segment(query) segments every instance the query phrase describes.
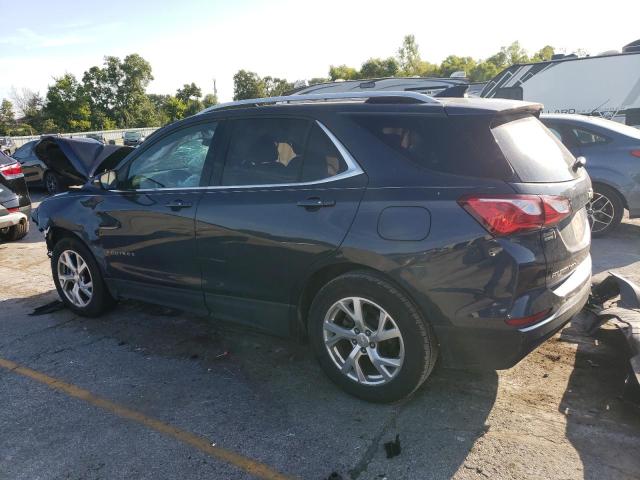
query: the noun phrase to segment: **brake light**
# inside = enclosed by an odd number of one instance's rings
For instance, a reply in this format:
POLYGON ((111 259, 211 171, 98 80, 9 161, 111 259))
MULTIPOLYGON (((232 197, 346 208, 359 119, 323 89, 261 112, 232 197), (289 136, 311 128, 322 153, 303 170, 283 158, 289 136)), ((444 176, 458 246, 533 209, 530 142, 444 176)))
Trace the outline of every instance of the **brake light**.
POLYGON ((571 203, 566 197, 543 195, 501 195, 497 196, 469 195, 461 198, 458 203, 491 233, 498 236, 502 236, 527 231, 531 231, 554 225, 571 214, 571 203))
POLYGON ((630 152, 632 156, 640 158, 640 149, 635 149, 637 150, 633 150, 630 152))
POLYGON ((505 323, 511 326, 522 327, 534 324, 546 317, 551 311, 551 309, 548 309, 526 317, 514 318, 509 318, 505 319, 505 323))
POLYGON ((23 175, 20 163, 12 163, 14 164, 4 165, 0 166, 0 173, 5 179, 10 180, 24 176, 23 175))

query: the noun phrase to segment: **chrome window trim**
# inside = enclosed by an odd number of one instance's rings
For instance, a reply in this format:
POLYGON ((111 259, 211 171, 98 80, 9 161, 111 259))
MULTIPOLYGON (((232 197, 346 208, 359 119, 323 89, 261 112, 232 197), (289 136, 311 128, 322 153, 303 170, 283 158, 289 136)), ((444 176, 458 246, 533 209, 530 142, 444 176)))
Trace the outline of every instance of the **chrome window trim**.
POLYGON ((215 190, 232 189, 245 189, 281 187, 310 186, 323 184, 337 181, 364 174, 364 172, 348 150, 344 146, 326 126, 316 119, 316 123, 323 131, 327 135, 342 157, 347 165, 347 170, 337 175, 318 180, 307 182, 302 182, 267 184, 233 185, 200 186, 194 187, 166 187, 147 189, 141 189, 121 190, 115 189, 109 191, 121 193, 167 191, 215 190))

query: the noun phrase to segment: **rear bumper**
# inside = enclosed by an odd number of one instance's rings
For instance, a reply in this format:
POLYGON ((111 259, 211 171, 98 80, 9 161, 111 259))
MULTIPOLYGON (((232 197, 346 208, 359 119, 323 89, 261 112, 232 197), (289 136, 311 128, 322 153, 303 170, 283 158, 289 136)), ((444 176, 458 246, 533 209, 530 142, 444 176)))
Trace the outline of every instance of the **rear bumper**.
POLYGON ((442 328, 437 331, 442 347, 445 365, 453 367, 500 369, 511 368, 532 351, 562 328, 575 315, 583 308, 587 301, 591 290, 591 256, 579 265, 571 276, 551 291, 553 299, 550 303, 551 313, 539 322, 522 328, 510 328, 500 319, 493 329, 485 325, 481 328, 470 328, 458 327, 442 328))
POLYGON ((14 226, 23 223, 28 222, 28 217, 25 213, 19 212, 11 213, 0 217, 0 228, 6 228, 14 226))

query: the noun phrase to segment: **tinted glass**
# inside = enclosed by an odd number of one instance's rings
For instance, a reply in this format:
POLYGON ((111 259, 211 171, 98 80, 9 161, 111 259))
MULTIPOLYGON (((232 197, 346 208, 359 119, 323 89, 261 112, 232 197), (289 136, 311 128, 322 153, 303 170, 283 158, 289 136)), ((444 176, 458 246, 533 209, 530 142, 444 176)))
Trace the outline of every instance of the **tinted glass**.
POLYGON ((508 180, 513 179, 513 172, 497 145, 491 133, 487 119, 461 118, 453 119, 411 115, 394 115, 357 115, 353 117, 356 122, 368 131, 377 139, 404 157, 427 169, 449 174, 479 177, 488 177, 508 180))
POLYGON ((606 143, 609 141, 605 137, 594 132, 589 131, 582 129, 577 128, 573 128, 572 131, 579 144, 583 145, 598 144, 606 143))
POLYGON ((507 159, 523 182, 556 182, 573 180, 577 174, 571 168, 575 159, 562 143, 536 118, 532 116, 526 116, 497 126, 492 129, 493 135, 497 143, 507 159))
POLYGON ((302 170, 304 142, 310 124, 308 120, 269 118, 249 119, 234 120, 231 140, 226 158, 222 179, 222 185, 232 186, 249 185, 264 185, 290 183, 299 182, 302 170))
POLYGON ((196 187, 200 185, 202 170, 212 142, 216 127, 216 123, 207 123, 184 128, 174 132, 158 141, 135 158, 130 165, 125 183, 125 188, 139 189, 160 188, 175 188, 196 187))
POLYGON ((333 143, 321 128, 315 123, 310 133, 305 153, 301 181, 306 182, 320 180, 334 176, 344 172, 348 169, 344 160, 333 143))

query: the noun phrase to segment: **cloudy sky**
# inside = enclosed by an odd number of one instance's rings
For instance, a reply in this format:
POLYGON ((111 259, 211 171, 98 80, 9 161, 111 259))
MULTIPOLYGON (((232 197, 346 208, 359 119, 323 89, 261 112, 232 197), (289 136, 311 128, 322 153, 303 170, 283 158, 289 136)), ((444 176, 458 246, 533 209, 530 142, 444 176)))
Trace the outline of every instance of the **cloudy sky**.
POLYGON ((334 0, 302 1, 273 0, 262 2, 251 0, 220 1, 190 0, 167 2, 142 0, 78 1, 32 1, 0 0, 3 22, 0 32, 0 98, 8 97, 11 88, 27 88, 44 93, 54 77, 70 72, 79 77, 90 67, 101 63, 105 55, 125 56, 130 53, 139 53, 152 64, 154 79, 148 91, 155 93, 172 93, 184 83, 195 81, 206 92, 211 92, 216 78, 220 100, 229 100, 233 93, 232 75, 239 69, 245 68, 263 75, 278 76, 293 80, 327 75, 329 64, 346 64, 358 66, 369 57, 394 55, 405 34, 416 35, 423 59, 437 63, 450 54, 485 58, 516 39, 531 52, 549 44, 568 53, 581 48, 592 54, 621 47, 640 37, 640 0, 610 0, 605 3, 591 0, 485 1, 430 2, 423 0, 399 0, 392 2, 334 0))

